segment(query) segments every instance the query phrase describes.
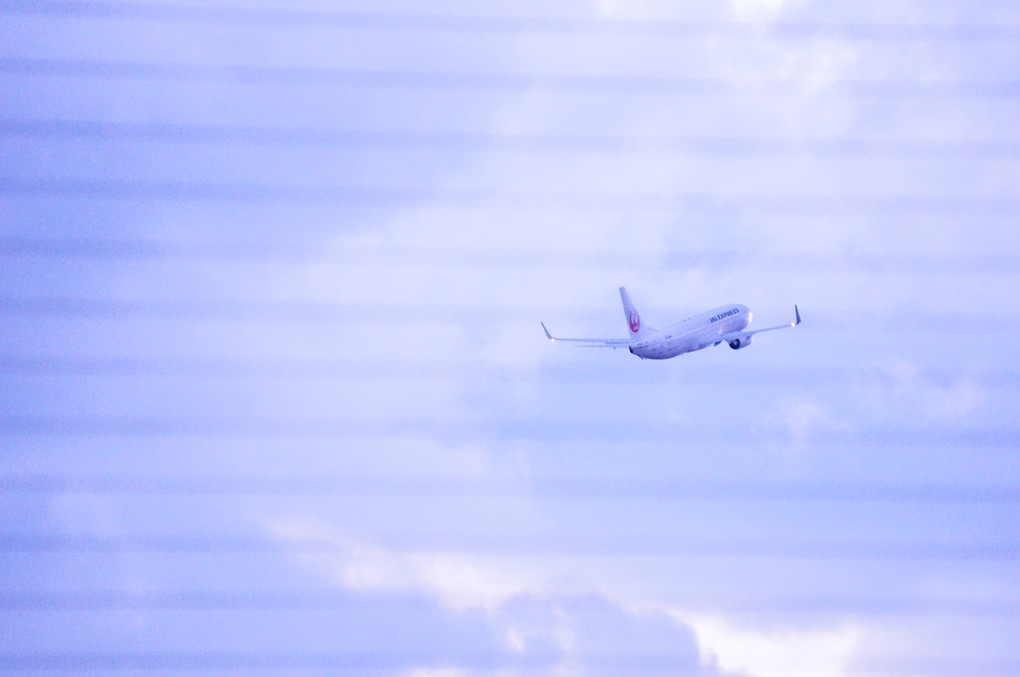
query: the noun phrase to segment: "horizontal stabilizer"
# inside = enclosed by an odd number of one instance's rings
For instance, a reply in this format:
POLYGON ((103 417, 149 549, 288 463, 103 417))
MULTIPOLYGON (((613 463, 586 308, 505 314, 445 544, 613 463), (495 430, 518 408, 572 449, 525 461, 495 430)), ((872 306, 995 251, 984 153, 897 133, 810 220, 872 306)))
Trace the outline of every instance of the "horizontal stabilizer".
POLYGON ((567 342, 575 344, 581 347, 598 347, 621 348, 630 346, 632 342, 626 339, 579 338, 562 338, 553 336, 543 322, 540 323, 546 336, 551 342, 567 342))

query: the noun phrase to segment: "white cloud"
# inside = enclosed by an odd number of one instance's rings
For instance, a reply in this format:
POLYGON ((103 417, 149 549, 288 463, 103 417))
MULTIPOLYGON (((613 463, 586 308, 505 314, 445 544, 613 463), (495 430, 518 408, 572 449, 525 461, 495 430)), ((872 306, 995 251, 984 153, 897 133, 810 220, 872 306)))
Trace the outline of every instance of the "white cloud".
POLYGON ((270 533, 282 541, 296 543, 310 541, 330 543, 335 549, 335 553, 309 555, 305 559, 346 589, 362 592, 394 592, 426 595, 437 599, 443 606, 458 610, 479 608, 491 611, 513 597, 524 594, 542 592, 546 587, 543 581, 527 569, 507 566, 503 557, 420 550, 397 551, 374 545, 345 536, 328 527, 304 522, 279 521, 269 525, 270 533))
MULTIPOLYGON (((323 572, 346 590, 365 593, 421 595, 434 599, 442 606, 453 611, 484 610, 497 635, 502 637, 507 650, 519 654, 554 646, 562 656, 555 673, 571 674, 577 651, 571 620, 557 605, 556 598, 569 596, 570 591, 543 576, 544 567, 523 565, 511 561, 505 556, 487 556, 438 551, 397 551, 342 537, 328 528, 297 522, 280 522, 270 526, 272 533, 282 541, 299 542, 311 539, 336 545, 336 554, 304 556, 307 563, 323 572)), ((446 672, 425 671, 417 674, 446 676, 446 672)))
MULTIPOLYGON (((917 292, 900 281, 838 270, 794 275, 708 266, 680 272, 661 271, 659 257, 671 247, 700 251, 837 253, 856 250, 882 252, 889 228, 853 218, 772 219, 741 208, 700 220, 678 215, 563 210, 556 212, 458 208, 444 203, 444 191, 623 193, 634 192, 789 195, 866 192, 876 184, 840 186, 840 167, 816 159, 784 158, 782 166, 686 153, 636 154, 625 149, 574 153, 514 154, 485 148, 467 157, 457 170, 435 180, 435 196, 393 214, 373 232, 340 235, 334 249, 342 256, 348 247, 414 249, 518 256, 528 252, 646 252, 649 258, 641 270, 517 265, 494 268, 433 263, 385 266, 334 261, 329 253, 296 284, 310 298, 339 301, 536 308, 536 317, 524 327, 463 319, 459 326, 417 326, 375 335, 366 344, 337 338, 337 343, 389 358, 432 357, 438 349, 450 355, 529 366, 558 357, 542 339, 537 324, 539 307, 587 305, 604 297, 615 304, 615 286, 625 282, 655 313, 661 299, 682 290, 683 303, 695 308, 715 295, 783 299, 794 285, 827 310, 886 304, 895 307, 917 292)), ((816 96, 835 80, 854 76, 858 53, 839 41, 777 41, 764 36, 737 45, 724 40, 699 53, 712 77, 722 76, 740 88, 763 78, 783 78, 803 94, 802 99, 755 95, 752 88, 709 106, 696 98, 655 99, 656 105, 627 110, 608 100, 587 100, 584 115, 575 118, 577 101, 540 88, 503 101, 491 124, 499 132, 641 134, 652 138, 678 136, 792 138, 838 135, 853 118, 853 101, 816 96)), ((373 543, 371 527, 351 537, 346 525, 327 527, 295 521, 273 525, 280 538, 320 537, 336 544, 338 553, 307 558, 346 590, 427 595, 451 610, 482 609, 493 615, 515 598, 562 596, 564 579, 590 593, 586 575, 606 574, 599 595, 626 597, 615 592, 633 585, 637 596, 665 587, 674 570, 634 584, 636 566, 617 562, 615 572, 565 557, 523 563, 481 554, 387 549, 373 543)), ((760 677, 789 676, 834 677, 840 675, 866 634, 857 624, 781 631, 738 626, 720 617, 680 615, 675 618, 694 627, 707 664, 760 677)), ((786 436, 787 470, 804 462, 804 454, 819 435, 854 430, 848 413, 829 400, 798 394, 779 398, 763 425, 786 436)), ((912 411, 915 398, 928 419, 970 415, 982 402, 981 392, 969 380, 944 388, 907 369, 900 370, 878 406, 888 412, 912 411)), ((520 652, 543 636, 553 637, 556 645, 570 651, 574 640, 566 622, 533 627, 503 619, 506 646, 520 652)), ((422 405, 401 401, 401 411, 456 412, 468 395, 460 384, 442 382, 422 405)), ((773 18, 795 3, 782 0, 732 0, 735 13, 748 20, 773 18)), ((459 455, 436 444, 404 466, 414 474, 436 462, 448 469, 458 465, 459 455)), ((589 64, 593 73, 609 64, 634 61, 633 45, 620 40, 602 52, 588 44, 588 52, 603 60, 589 64)), ((559 63, 540 50, 520 50, 536 73, 559 63)), ((469 466, 488 473, 488 449, 465 455, 469 466)), ((598 6, 607 18, 628 11, 624 3, 602 0, 598 6)), ((528 402, 529 385, 517 384, 519 401, 528 402)), ((616 305, 607 325, 620 323, 616 305)))
POLYGON ((405 677, 463 677, 470 674, 466 671, 454 668, 417 668, 405 673, 405 677))
POLYGON ((763 20, 770 19, 785 9, 795 5, 802 4, 804 0, 729 0, 737 17, 743 20, 763 20))
MULTIPOLYGON (((302 556, 310 565, 331 577, 340 587, 354 592, 426 595, 452 611, 483 609, 509 651, 523 654, 535 647, 555 646, 563 655, 556 671, 571 674, 584 666, 589 652, 599 655, 651 646, 660 651, 670 650, 668 634, 649 639, 641 634, 641 618, 650 621, 665 614, 680 632, 693 631, 702 665, 706 670, 743 674, 752 677, 841 677, 866 637, 864 626, 854 623, 817 627, 776 630, 737 625, 722 616, 688 612, 655 602, 634 602, 626 596, 597 590, 602 585, 583 580, 577 561, 549 556, 526 562, 512 561, 505 556, 493 557, 441 551, 399 551, 371 545, 341 536, 329 528, 297 522, 279 522, 271 525, 271 532, 282 541, 298 543, 309 540, 334 544, 336 553, 302 556), (592 618, 597 625, 618 626, 641 636, 612 638, 625 642, 617 647, 601 645, 588 634, 592 618), (569 611, 569 600, 577 596, 599 600, 594 611, 569 611), (586 620, 584 613, 595 614, 586 620), (569 578, 571 586, 562 585, 569 578)), ((460 674, 441 672, 412 673, 426 675, 460 674)))
POLYGON ((938 389, 929 405, 930 416, 932 420, 962 420, 971 416, 984 402, 986 398, 986 392, 976 384, 972 378, 965 376, 960 380, 951 386, 938 389))
POLYGON ((867 413, 876 420, 882 421, 891 415, 903 416, 903 412, 911 412, 917 423, 957 423, 971 420, 987 402, 988 392, 965 373, 952 382, 940 382, 925 373, 915 362, 899 361, 890 365, 877 368, 861 379, 856 388, 862 395, 860 400, 869 404, 867 413))
POLYGON ((672 614, 677 620, 693 628, 698 641, 703 664, 717 667, 725 671, 749 675, 753 677, 839 677, 845 674, 866 633, 859 625, 849 623, 835 628, 799 630, 759 630, 737 626, 721 616, 694 615, 677 611, 672 614))
POLYGON ((647 2, 628 0, 595 0, 595 5, 600 16, 608 18, 619 16, 632 11, 635 5, 640 6, 648 6, 647 2))
POLYGON ((765 428, 781 430, 789 442, 784 448, 790 452, 799 454, 808 450, 811 443, 820 435, 842 432, 850 433, 854 429, 850 423, 831 411, 830 407, 817 399, 800 396, 782 398, 775 406, 774 410, 764 418, 765 428))

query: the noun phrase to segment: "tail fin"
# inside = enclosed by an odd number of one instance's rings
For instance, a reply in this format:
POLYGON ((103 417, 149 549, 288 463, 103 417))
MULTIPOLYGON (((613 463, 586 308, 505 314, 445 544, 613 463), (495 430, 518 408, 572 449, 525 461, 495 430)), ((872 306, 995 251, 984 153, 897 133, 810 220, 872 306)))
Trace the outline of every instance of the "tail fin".
POLYGON ((625 287, 620 287, 619 289, 624 309, 629 331, 629 335, 632 340, 644 338, 647 329, 644 325, 638 312, 634 306, 625 287))

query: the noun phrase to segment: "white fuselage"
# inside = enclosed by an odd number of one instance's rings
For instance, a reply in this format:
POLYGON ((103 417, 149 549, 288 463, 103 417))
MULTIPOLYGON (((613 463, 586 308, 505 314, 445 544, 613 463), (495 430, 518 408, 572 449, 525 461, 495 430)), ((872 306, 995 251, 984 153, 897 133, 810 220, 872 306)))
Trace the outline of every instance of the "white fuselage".
POLYGON ((696 351, 720 342, 723 335, 745 329, 753 318, 751 312, 746 306, 739 304, 732 304, 713 309, 684 320, 665 329, 656 330, 635 340, 629 347, 631 353, 644 359, 668 359, 684 353, 696 351))

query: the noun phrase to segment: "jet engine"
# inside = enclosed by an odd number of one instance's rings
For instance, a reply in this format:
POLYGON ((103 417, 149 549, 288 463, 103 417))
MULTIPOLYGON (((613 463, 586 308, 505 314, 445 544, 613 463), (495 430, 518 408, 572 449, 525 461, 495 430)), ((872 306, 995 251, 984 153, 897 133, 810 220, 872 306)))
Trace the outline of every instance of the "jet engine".
POLYGON ((752 336, 744 336, 729 341, 729 346, 735 350, 743 348, 749 345, 751 342, 752 336))

